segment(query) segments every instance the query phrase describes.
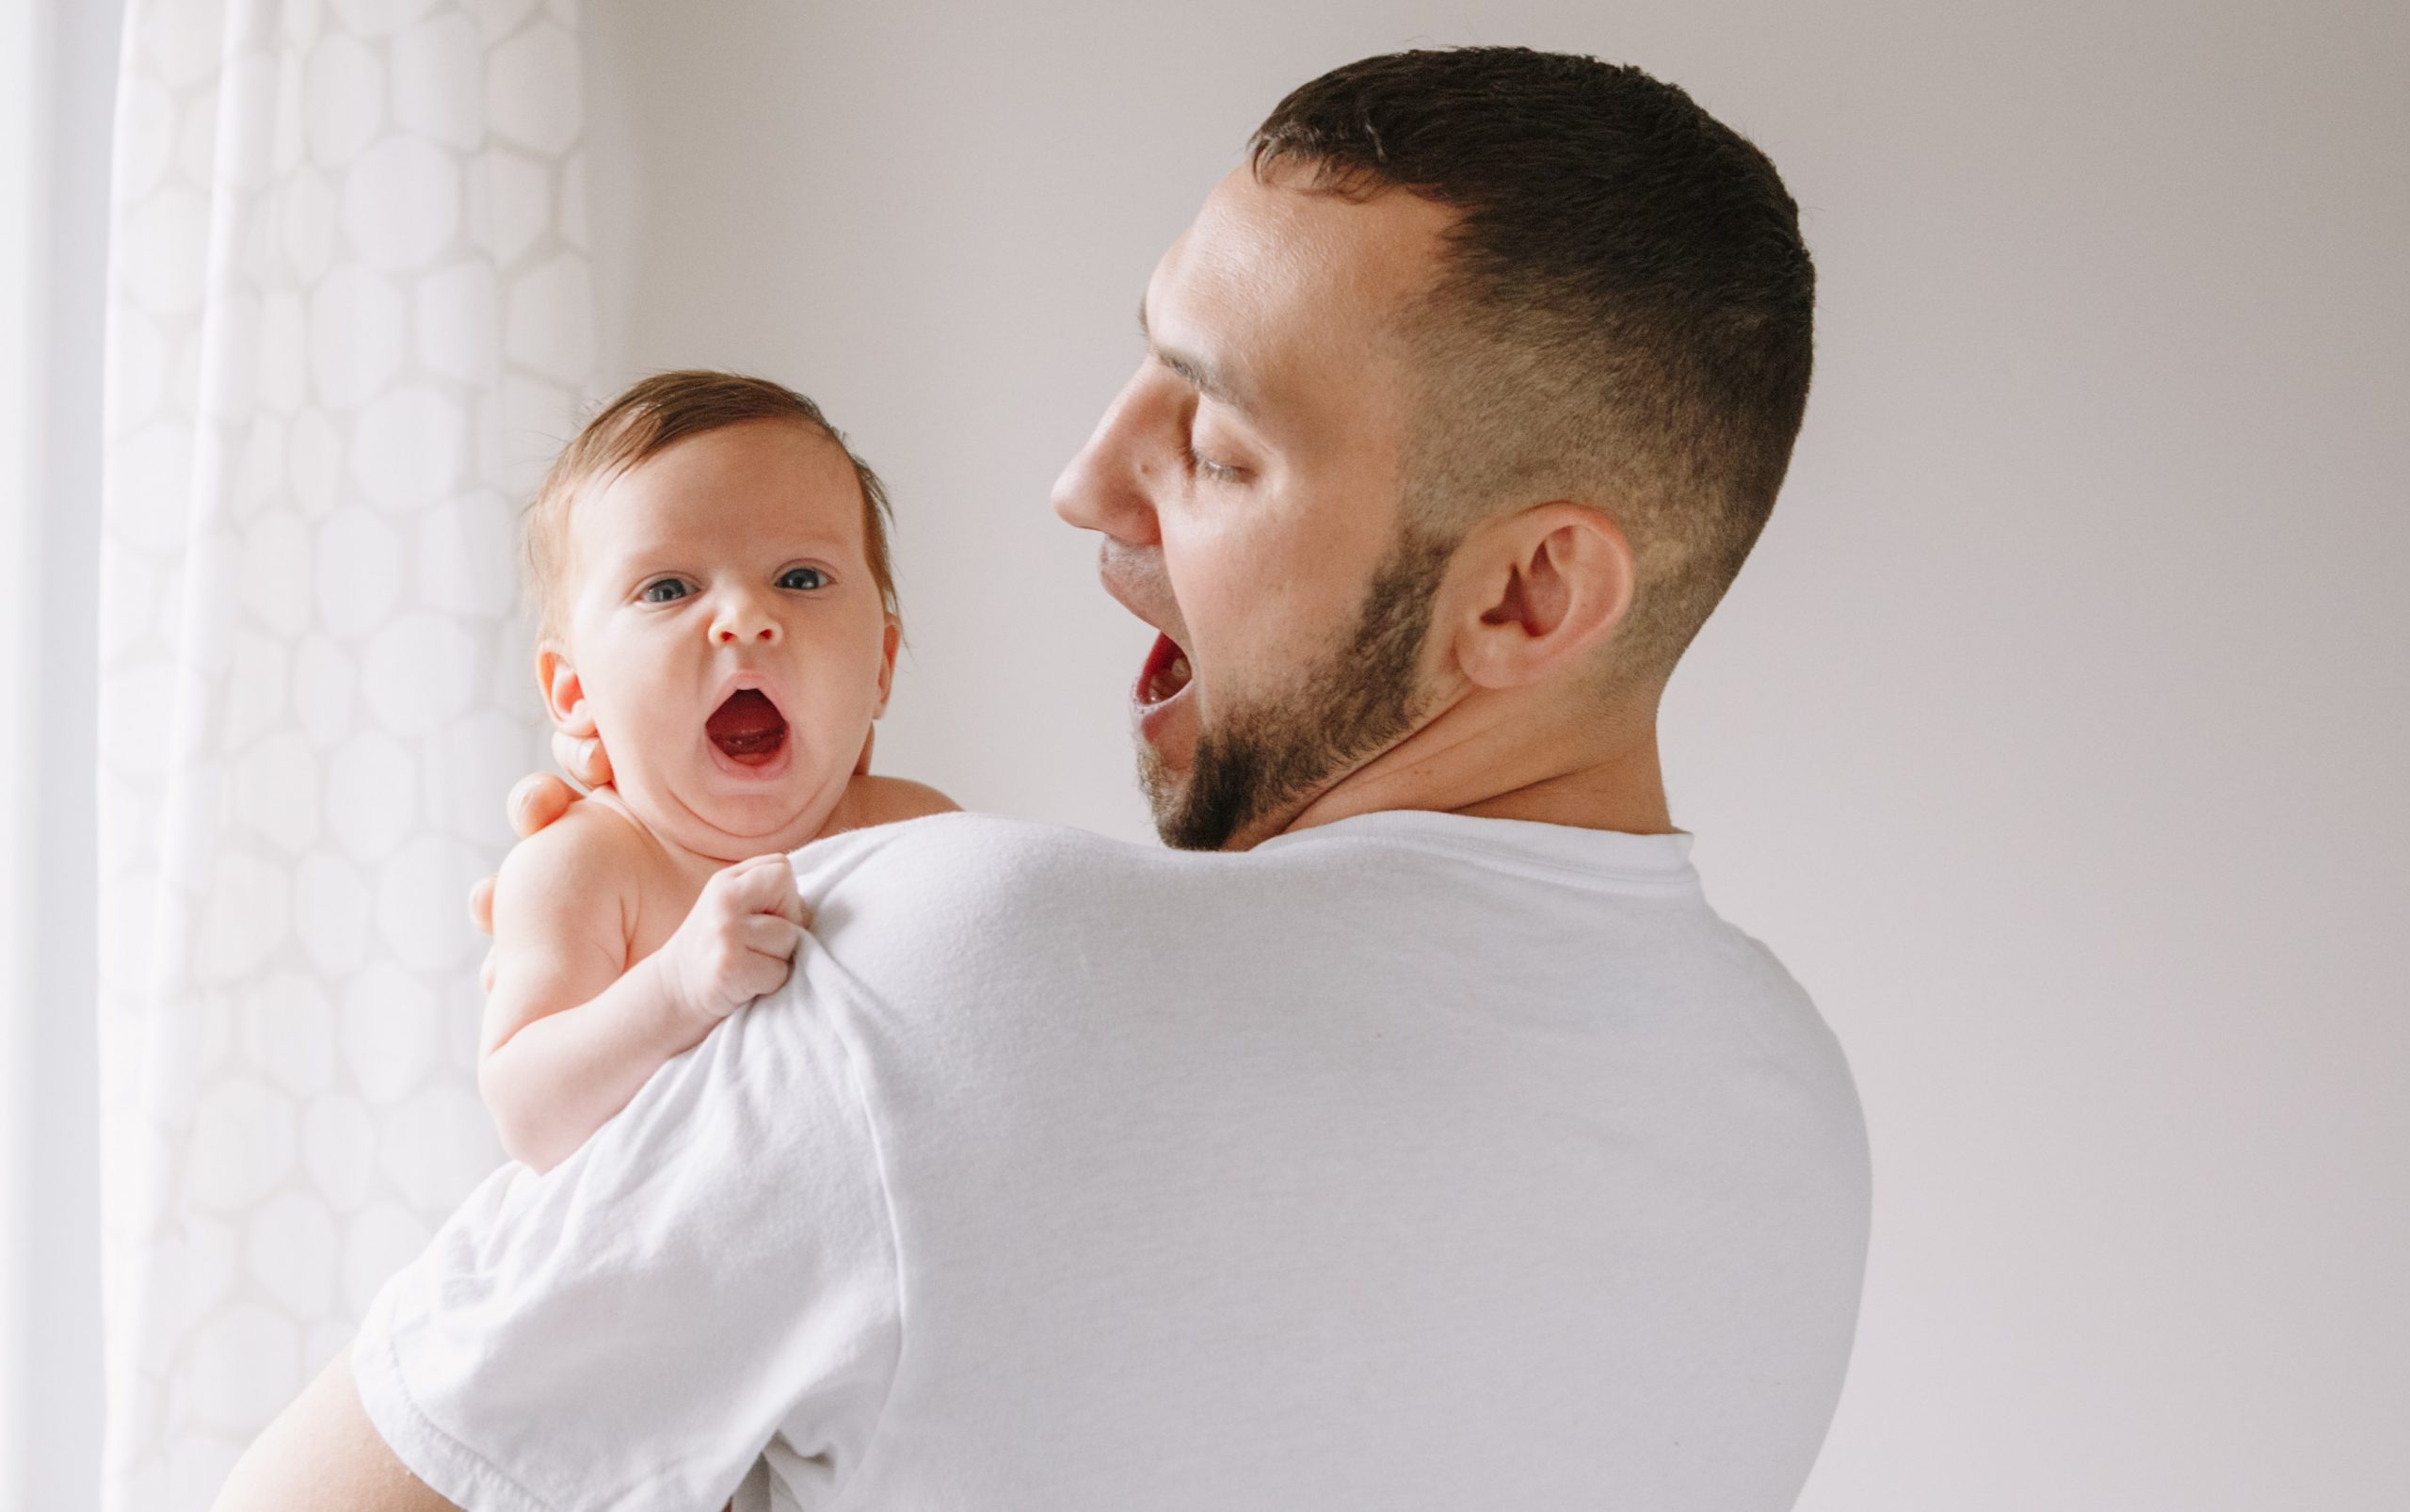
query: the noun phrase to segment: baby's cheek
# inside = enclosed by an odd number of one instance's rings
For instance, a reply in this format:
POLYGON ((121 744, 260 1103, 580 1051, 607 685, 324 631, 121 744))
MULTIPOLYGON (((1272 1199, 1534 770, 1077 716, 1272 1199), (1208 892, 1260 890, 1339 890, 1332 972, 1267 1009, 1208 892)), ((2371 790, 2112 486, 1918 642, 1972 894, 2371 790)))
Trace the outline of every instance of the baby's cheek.
POLYGON ((600 736, 625 785, 628 777, 640 779, 658 770, 660 763, 682 744, 690 743, 676 703, 667 698, 645 699, 639 689, 633 698, 627 688, 615 686, 610 692, 595 698, 592 704, 600 736))
POLYGON ((803 748, 799 752, 818 773, 851 772, 861 745, 872 730, 876 700, 876 689, 860 690, 848 685, 833 686, 824 683, 814 687, 796 721, 803 748))
POLYGON ((835 763, 837 748, 857 743, 870 726, 869 701, 835 694, 834 690, 824 690, 807 701, 798 723, 810 759, 817 764, 835 763))

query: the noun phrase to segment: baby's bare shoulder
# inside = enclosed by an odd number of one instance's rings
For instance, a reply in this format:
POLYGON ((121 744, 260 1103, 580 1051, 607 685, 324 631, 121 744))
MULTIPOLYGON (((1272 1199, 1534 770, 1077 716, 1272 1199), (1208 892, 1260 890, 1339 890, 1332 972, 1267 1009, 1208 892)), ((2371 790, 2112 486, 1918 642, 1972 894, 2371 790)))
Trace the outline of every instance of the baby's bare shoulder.
POLYGON ((659 848, 650 836, 610 798, 597 796, 574 803, 555 821, 518 843, 506 857, 496 881, 496 907, 513 899, 545 909, 585 906, 602 896, 634 893, 659 848))
POLYGON ((940 791, 911 780, 859 774, 850 780, 841 809, 844 828, 865 828, 939 813, 958 812, 960 806, 940 791))

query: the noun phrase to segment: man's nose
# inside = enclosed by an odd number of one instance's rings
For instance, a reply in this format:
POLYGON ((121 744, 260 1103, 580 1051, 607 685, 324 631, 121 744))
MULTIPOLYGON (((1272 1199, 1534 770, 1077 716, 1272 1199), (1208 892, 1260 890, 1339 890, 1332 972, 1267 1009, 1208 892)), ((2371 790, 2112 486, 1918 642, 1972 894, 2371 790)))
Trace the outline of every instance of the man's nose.
POLYGON ((1088 441, 1059 475, 1052 492, 1052 505, 1058 517, 1075 527, 1095 530, 1131 544, 1155 544, 1159 539, 1153 503, 1145 489, 1148 481, 1143 446, 1143 385, 1146 374, 1135 376, 1109 406, 1088 441))
POLYGON ((727 595, 722 601, 711 623, 710 637, 715 646, 777 644, 782 635, 777 619, 757 596, 747 593, 727 595))

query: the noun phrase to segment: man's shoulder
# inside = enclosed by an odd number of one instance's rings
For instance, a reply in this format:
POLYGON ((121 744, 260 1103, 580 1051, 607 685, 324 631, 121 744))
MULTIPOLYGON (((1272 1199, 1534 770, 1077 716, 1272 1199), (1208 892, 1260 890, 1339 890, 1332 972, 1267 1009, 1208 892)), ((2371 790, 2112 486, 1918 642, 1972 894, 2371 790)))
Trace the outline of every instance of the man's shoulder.
POLYGON ((1125 936, 1113 923, 1146 910, 1155 891, 1141 878, 1151 868, 1176 864, 1176 854, 1064 827, 957 812, 849 832, 813 843, 792 854, 799 890, 810 913, 812 953, 854 987, 901 1006, 962 1001, 1042 1000, 1079 970, 1083 953, 1069 939, 1098 930, 1125 936))
POLYGON ((811 844, 792 854, 800 891, 817 909, 835 904, 898 905, 924 914, 932 909, 969 909, 991 917, 1070 891, 1105 887, 1160 865, 1171 856, 1160 847, 1117 840, 1077 828, 987 813, 950 812, 844 833, 811 844))

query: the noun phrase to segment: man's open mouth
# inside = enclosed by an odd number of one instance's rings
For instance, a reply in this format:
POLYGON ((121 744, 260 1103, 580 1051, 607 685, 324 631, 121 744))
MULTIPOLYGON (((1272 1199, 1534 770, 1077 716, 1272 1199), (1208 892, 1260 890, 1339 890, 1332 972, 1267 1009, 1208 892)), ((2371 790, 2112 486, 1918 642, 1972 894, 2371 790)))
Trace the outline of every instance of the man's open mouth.
POLYGON ((1188 655, 1166 635, 1160 635, 1141 670, 1133 690, 1134 700, 1142 707, 1149 708, 1166 702, 1186 689, 1192 681, 1193 673, 1188 655))
POLYGON ((788 731, 787 722, 773 701, 758 689, 742 689, 731 695, 706 720, 706 737, 729 759, 747 766, 763 766, 775 759, 785 746, 788 731))

